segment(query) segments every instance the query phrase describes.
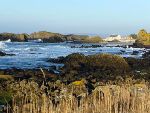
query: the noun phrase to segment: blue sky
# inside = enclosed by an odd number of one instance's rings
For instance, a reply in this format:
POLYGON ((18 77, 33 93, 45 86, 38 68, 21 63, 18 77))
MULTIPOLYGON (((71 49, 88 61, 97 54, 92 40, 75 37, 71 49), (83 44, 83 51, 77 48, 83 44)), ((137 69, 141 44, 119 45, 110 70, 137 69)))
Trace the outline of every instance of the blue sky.
POLYGON ((66 33, 70 33, 93 34, 98 34, 102 35, 119 34, 125 35, 126 34, 135 33, 139 30, 143 28, 150 32, 150 14, 149 16, 150 8, 150 0, 0 0, 0 32, 8 32, 21 33, 25 32, 30 33, 36 31, 42 31, 44 30, 53 32, 66 33))

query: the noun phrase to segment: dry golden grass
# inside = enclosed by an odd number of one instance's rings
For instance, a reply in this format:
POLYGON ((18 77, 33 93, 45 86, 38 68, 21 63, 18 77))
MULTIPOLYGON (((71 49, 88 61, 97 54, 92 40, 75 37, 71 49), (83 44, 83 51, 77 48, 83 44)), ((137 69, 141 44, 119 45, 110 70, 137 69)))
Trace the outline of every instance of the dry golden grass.
POLYGON ((56 90, 52 92, 51 89, 48 89, 48 86, 43 85, 39 87, 37 83, 33 82, 21 81, 22 82, 17 82, 13 84, 10 86, 13 90, 15 93, 13 96, 13 100, 10 112, 17 113, 150 113, 150 90, 148 86, 144 84, 137 84, 133 85, 125 84, 120 86, 118 85, 112 85, 98 86, 93 90, 91 94, 88 94, 86 90, 82 91, 85 87, 84 86, 80 87, 73 85, 63 85, 65 84, 59 82, 59 86, 55 83, 49 83, 48 82, 49 86, 59 87, 60 91, 56 90), (80 91, 74 97, 74 94, 75 90, 80 91), (78 90, 75 88, 79 88, 78 90))
POLYGON ((9 75, 0 75, 0 79, 11 80, 13 79, 13 76, 9 75))

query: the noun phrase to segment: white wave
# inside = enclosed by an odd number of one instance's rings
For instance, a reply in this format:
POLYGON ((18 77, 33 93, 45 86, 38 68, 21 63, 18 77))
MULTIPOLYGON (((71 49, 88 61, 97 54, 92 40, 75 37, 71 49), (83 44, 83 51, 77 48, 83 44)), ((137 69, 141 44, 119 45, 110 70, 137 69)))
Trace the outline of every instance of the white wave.
POLYGON ((5 47, 6 47, 5 43, 1 42, 0 43, 0 49, 1 49, 5 47))
POLYGON ((11 39, 7 39, 9 40, 3 41, 6 42, 11 42, 11 39))
POLYGON ((11 39, 7 39, 9 40, 1 41, 0 42, 11 42, 11 39))
POLYGON ((36 40, 28 40, 28 42, 38 42, 36 43, 40 42, 44 42, 43 41, 42 39, 38 39, 36 40))

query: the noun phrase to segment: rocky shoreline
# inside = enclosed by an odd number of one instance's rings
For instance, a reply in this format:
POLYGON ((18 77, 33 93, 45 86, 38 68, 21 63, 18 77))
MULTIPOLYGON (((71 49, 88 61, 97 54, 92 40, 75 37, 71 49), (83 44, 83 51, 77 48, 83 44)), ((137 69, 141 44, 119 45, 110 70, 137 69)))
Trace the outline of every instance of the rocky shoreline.
MULTIPOLYGON (((71 54, 65 57, 60 57, 56 59, 49 59, 49 62, 59 63, 63 63, 65 65, 59 69, 62 72, 57 74, 52 70, 56 70, 56 67, 52 67, 51 69, 27 69, 29 70, 23 69, 10 69, 0 70, 0 89, 1 87, 0 101, 1 103, 0 110, 6 111, 5 106, 9 105, 14 106, 12 105, 14 98, 11 97, 15 97, 17 101, 22 102, 20 98, 21 93, 21 98, 33 97, 33 94, 37 94, 39 96, 38 100, 44 96, 49 96, 52 100, 53 106, 57 106, 62 99, 60 95, 63 91, 68 99, 68 95, 72 91, 71 95, 73 99, 77 99, 78 103, 82 102, 82 99, 89 97, 93 94, 96 98, 100 97, 95 95, 100 94, 102 99, 104 95, 108 95, 108 91, 112 92, 112 96, 114 96, 114 91, 117 91, 114 87, 118 88, 122 91, 124 91, 122 95, 124 95, 130 85, 131 87, 131 92, 137 92, 137 96, 140 92, 142 95, 145 90, 141 85, 150 83, 150 50, 143 55, 142 59, 130 58, 123 58, 119 56, 115 55, 107 54, 102 54, 92 55, 86 56, 82 54, 76 53, 71 54), (99 87, 98 93, 93 92, 99 87), (133 89, 133 85, 137 84, 139 85, 133 89), (124 87, 125 83, 128 87, 124 87), (120 89, 121 86, 125 89, 120 89), (82 95, 86 93, 86 96, 82 95), (30 94, 30 96, 25 96, 30 94), (60 98, 55 98, 60 96, 60 98), (19 95, 18 97, 15 95, 19 95)), ((128 93, 132 97, 132 93, 128 93)))
MULTIPOLYGON (((36 77, 36 79, 43 77, 43 72, 45 73, 45 77, 52 80, 58 79, 58 77, 63 75, 64 71, 64 68, 66 71, 66 67, 65 64, 69 65, 68 64, 69 62, 73 64, 69 64, 70 66, 72 65, 76 65, 76 62, 80 62, 80 60, 87 57, 88 58, 92 57, 97 57, 97 55, 91 56, 85 56, 81 54, 75 53, 70 55, 69 55, 65 57, 51 58, 46 62, 49 62, 59 64, 64 64, 64 66, 57 68, 56 66, 52 66, 48 69, 41 69, 44 71, 42 72, 40 68, 38 69, 18 69, 14 68, 10 69, 0 69, 0 75, 11 75, 15 77, 17 79, 27 79, 36 77)), ((140 71, 148 68, 149 71, 150 61, 150 51, 147 51, 143 56, 141 59, 131 58, 123 58, 121 59, 125 59, 128 64, 129 65, 131 70, 135 70, 132 72, 136 72, 137 70, 141 70, 140 71)), ((90 58, 88 62, 92 62, 90 58)), ((136 54, 136 51, 132 53, 135 54, 136 54)), ((110 57, 111 59, 111 56, 115 56, 114 55, 110 55, 110 57)), ((84 66, 80 67, 83 68, 84 68, 84 66)), ((113 64, 109 64, 110 66, 113 64)), ((82 62, 85 60, 81 61, 82 62)), ((82 65, 84 65, 83 63, 82 65)), ((146 72, 148 72, 147 70, 146 72)), ((105 57, 104 58, 105 60, 105 57)), ((66 77, 66 74, 65 75, 66 77)))

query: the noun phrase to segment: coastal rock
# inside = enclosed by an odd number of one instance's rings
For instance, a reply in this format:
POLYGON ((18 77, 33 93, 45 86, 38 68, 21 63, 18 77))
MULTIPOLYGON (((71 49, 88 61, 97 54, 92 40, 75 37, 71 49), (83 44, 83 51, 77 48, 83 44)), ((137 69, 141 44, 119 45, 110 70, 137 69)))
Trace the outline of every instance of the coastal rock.
POLYGON ((150 58, 150 51, 148 51, 144 53, 142 57, 145 58, 150 58))
POLYGON ((1 51, 0 52, 0 56, 6 56, 6 53, 5 53, 1 51))
POLYGON ((49 43, 61 42, 65 41, 65 37, 62 35, 58 33, 47 32, 45 31, 41 31, 39 32, 35 32, 30 35, 30 39, 42 39, 44 43, 45 42, 51 42, 49 43))
POLYGON ((102 47, 102 45, 83 45, 79 46, 71 46, 71 48, 95 48, 102 47))
POLYGON ((133 51, 132 55, 138 55, 139 53, 139 51, 133 51))
POLYGON ((134 46, 141 47, 150 48, 150 33, 148 33, 143 29, 141 30, 140 30, 137 36, 138 37, 134 44, 134 46))
POLYGON ((32 33, 29 35, 24 33, 22 34, 6 33, 1 33, 0 36, 0 41, 4 41, 9 39, 13 42, 23 42, 33 40, 39 40, 39 39, 43 41, 41 42, 50 43, 55 43, 67 41, 77 42, 86 43, 98 43, 103 42, 102 38, 98 36, 92 36, 92 37, 85 35, 72 35, 74 34, 69 35, 65 35, 57 33, 55 33, 44 31, 39 31, 41 32, 36 32, 32 33))
POLYGON ((28 34, 20 34, 6 33, 1 33, 0 36, 0 41, 2 41, 9 40, 9 39, 13 42, 21 42, 28 41, 26 40, 30 37, 29 36, 28 34))
POLYGON ((0 51, 0 56, 14 56, 14 54, 7 54, 4 52, 0 51))
POLYGON ((57 58, 49 58, 48 62, 55 63, 64 63, 65 61, 65 57, 59 57, 57 58))
POLYGON ((74 53, 72 54, 67 56, 63 67, 62 68, 62 77, 64 77, 64 79, 69 79, 77 80, 84 77, 90 80, 94 78, 98 79, 96 80, 101 80, 105 78, 106 79, 115 79, 115 77, 119 75, 126 76, 129 72, 130 71, 128 63, 125 60, 125 59, 119 56, 115 55, 105 54, 101 54, 86 56, 83 54, 78 53, 74 53))

